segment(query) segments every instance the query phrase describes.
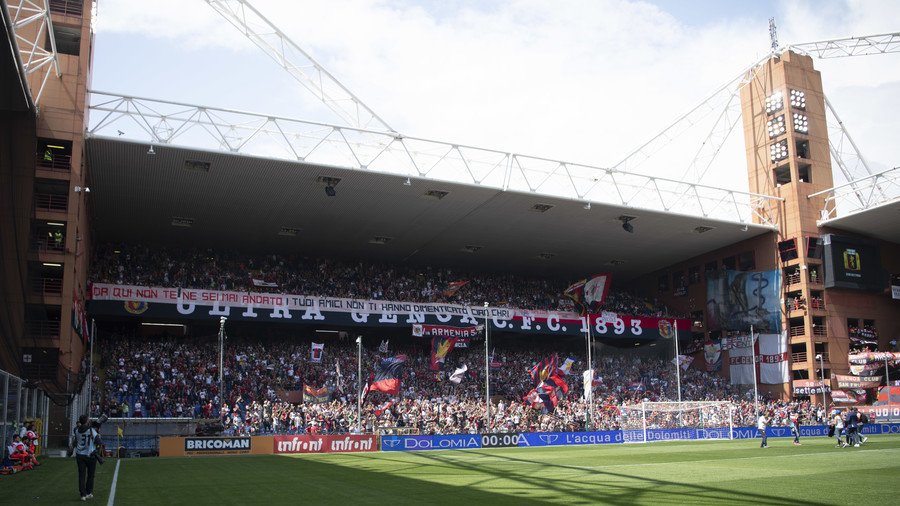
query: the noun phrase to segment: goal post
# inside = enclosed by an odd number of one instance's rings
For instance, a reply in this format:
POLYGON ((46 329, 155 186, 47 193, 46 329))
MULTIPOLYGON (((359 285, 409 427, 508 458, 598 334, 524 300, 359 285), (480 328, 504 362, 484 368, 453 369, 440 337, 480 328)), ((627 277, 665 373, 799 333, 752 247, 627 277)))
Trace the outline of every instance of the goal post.
POLYGON ((672 402, 652 402, 646 401, 639 404, 625 405, 620 409, 621 425, 624 442, 631 443, 683 440, 710 440, 733 439, 734 417, 734 405, 727 401, 694 401, 672 402))

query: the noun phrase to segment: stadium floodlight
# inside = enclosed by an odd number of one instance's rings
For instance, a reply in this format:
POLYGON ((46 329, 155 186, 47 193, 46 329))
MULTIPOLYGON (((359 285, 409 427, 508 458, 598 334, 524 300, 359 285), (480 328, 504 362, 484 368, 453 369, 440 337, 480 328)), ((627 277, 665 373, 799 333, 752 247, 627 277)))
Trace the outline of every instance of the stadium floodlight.
POLYGON ((792 108, 802 109, 806 109, 806 101, 805 92, 798 90, 790 90, 790 104, 792 108))
POLYGON ((772 162, 776 162, 784 160, 788 157, 788 151, 787 140, 783 140, 770 145, 770 158, 772 162))
POLYGON ((798 113, 793 113, 793 127, 795 132, 801 133, 805 134, 809 132, 809 123, 808 118, 806 115, 798 113))
POLYGON ((778 111, 782 109, 784 105, 784 97, 782 91, 778 91, 766 98, 765 103, 765 110, 767 114, 771 114, 778 111))
POLYGON ((408 177, 407 177, 404 183, 405 186, 411 186, 411 179, 408 177))
POLYGON ((785 119, 784 115, 782 114, 768 121, 767 122, 767 129, 769 138, 774 138, 786 132, 785 119))
POLYGON ((147 152, 147 155, 152 156, 156 154, 154 148, 151 144, 147 152))

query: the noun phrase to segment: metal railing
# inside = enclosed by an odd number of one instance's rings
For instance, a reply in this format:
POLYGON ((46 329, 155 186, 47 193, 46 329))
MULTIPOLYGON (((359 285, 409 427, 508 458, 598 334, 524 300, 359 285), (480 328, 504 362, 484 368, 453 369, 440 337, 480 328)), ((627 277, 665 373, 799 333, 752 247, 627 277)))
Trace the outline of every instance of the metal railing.
POLYGON ((11 440, 13 434, 16 434, 26 421, 34 421, 36 431, 39 436, 38 452, 47 446, 47 428, 49 424, 49 399, 42 390, 28 386, 28 382, 6 371, 0 370, 0 439, 3 443, 4 450, 11 440))
POLYGON ((34 293, 45 295, 62 295, 63 280, 59 278, 38 278, 32 280, 32 289, 34 293))
POLYGON ((70 172, 72 163, 70 155, 55 154, 51 156, 47 156, 41 153, 37 153, 35 156, 37 168, 58 172, 70 172))
POLYGON ((825 325, 815 325, 812 332, 813 336, 822 337, 828 336, 827 335, 827 329, 825 325))
POLYGON ((49 0, 49 8, 50 12, 68 16, 83 17, 83 0, 49 0))
POLYGON ((805 326, 793 326, 789 328, 789 333, 790 337, 794 337, 801 336, 805 335, 805 326))
POLYGON ((805 352, 801 352, 799 353, 792 353, 791 356, 792 363, 800 363, 807 362, 808 360, 808 354, 805 352))
POLYGON ((785 277, 786 283, 787 285, 791 285, 795 284, 800 283, 800 274, 798 273, 793 273, 795 274, 790 274, 785 277))
POLYGON ((61 195, 41 193, 34 193, 34 206, 36 211, 64 212, 67 211, 68 201, 68 195, 61 195))
POLYGON ((61 253, 65 251, 64 241, 57 241, 56 239, 49 237, 36 237, 38 238, 33 238, 31 243, 32 249, 41 252, 61 253))
POLYGON ((42 320, 27 320, 26 325, 27 331, 30 338, 41 339, 59 339, 60 335, 60 322, 56 321, 42 320))

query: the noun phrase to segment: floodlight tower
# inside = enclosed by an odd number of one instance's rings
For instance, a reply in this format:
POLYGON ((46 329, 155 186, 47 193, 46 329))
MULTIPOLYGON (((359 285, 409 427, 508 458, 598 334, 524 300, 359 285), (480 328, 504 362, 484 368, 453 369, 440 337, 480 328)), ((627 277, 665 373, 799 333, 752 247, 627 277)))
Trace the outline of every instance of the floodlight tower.
MULTIPOLYGON (((824 300, 822 280, 822 264, 815 241, 819 234, 817 223, 825 198, 808 199, 809 195, 834 186, 829 147, 825 100, 820 73, 814 69, 811 57, 788 50, 782 53, 774 52, 771 58, 761 64, 752 81, 741 90, 742 113, 750 191, 784 198, 778 234, 779 252, 778 264, 782 272, 784 309, 782 323, 788 333, 793 354, 792 370, 807 370, 810 377, 815 377, 815 355, 820 353, 829 361, 825 305, 810 307, 810 301, 824 300)), ((774 24, 769 23, 775 45, 774 24)))
MULTIPOLYGON (((821 233, 818 223, 826 206, 825 195, 834 185, 832 162, 833 158, 847 179, 853 180, 871 173, 852 141, 852 146, 862 163, 863 173, 854 173, 846 167, 829 139, 828 113, 834 116, 834 111, 824 94, 821 75, 813 66, 812 56, 828 58, 900 52, 900 33, 895 33, 798 44, 779 49, 773 18, 769 25, 773 54, 756 66, 740 93, 750 191, 784 198, 778 225, 778 265, 782 272, 783 288, 783 325, 790 338, 792 371, 804 371, 803 376, 815 379, 818 356, 823 380, 828 362, 828 369, 846 366, 847 343, 842 334, 839 313, 826 305, 822 250, 818 239, 821 233)), ((841 123, 837 135, 848 136, 841 123)), ((816 401, 825 403, 823 393, 816 401)))

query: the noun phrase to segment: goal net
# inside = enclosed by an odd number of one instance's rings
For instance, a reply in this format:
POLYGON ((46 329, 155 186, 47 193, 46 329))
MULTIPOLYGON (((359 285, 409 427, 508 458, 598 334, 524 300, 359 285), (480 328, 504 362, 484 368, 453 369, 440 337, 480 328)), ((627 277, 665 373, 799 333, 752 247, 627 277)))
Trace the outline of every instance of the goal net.
POLYGON ((726 401, 689 401, 687 402, 645 402, 638 404, 624 406, 620 409, 621 419, 620 425, 623 432, 624 441, 628 443, 681 440, 732 439, 734 404, 726 401))

